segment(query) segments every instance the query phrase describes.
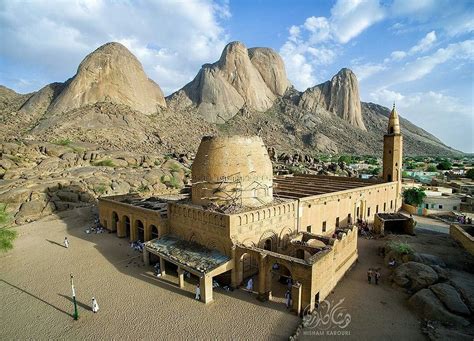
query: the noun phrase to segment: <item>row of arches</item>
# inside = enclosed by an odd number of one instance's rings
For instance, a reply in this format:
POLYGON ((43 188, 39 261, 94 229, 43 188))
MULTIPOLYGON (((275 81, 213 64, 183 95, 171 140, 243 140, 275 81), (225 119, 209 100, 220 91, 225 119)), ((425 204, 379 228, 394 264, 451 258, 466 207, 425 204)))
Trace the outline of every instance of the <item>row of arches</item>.
POLYGON ((177 216, 189 218, 195 220, 211 223, 220 226, 224 226, 224 216, 217 214, 204 212, 200 210, 189 208, 177 206, 173 206, 170 208, 171 216, 177 216))
POLYGON ((132 224, 131 218, 127 215, 122 215, 121 220, 117 212, 113 211, 111 219, 111 230, 117 232, 118 237, 127 237, 131 241, 139 241, 144 242, 153 239, 158 238, 160 234, 158 227, 154 224, 145 225, 144 220, 140 219, 134 219, 132 224))

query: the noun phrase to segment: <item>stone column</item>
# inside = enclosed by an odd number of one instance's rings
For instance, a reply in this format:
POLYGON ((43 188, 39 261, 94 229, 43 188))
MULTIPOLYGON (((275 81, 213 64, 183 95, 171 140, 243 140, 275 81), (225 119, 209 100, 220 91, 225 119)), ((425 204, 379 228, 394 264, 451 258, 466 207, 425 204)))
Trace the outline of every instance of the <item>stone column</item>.
POLYGON ((143 249, 143 260, 145 265, 148 266, 150 265, 149 252, 146 248, 145 246, 143 249))
POLYGON ((121 238, 126 236, 125 231, 125 220, 123 217, 121 220, 120 218, 117 224, 117 236, 121 238))
POLYGON ((213 292, 212 281, 212 277, 210 276, 203 275, 200 279, 200 283, 201 301, 207 304, 213 300, 213 292))
POLYGON ((163 257, 160 257, 160 271, 162 276, 165 276, 166 275, 165 266, 165 261, 163 257))
POLYGON ((239 282, 239 277, 242 270, 241 269, 240 258, 239 260, 236 256, 236 248, 234 245, 231 249, 231 259, 234 263, 234 267, 231 271, 231 287, 235 289, 239 286, 242 280, 241 278, 239 282))
POLYGON ((302 292, 302 285, 299 283, 294 283, 291 290, 292 300, 292 311, 296 313, 298 315, 300 315, 302 307, 301 308, 302 302, 301 298, 302 292))
POLYGON ((268 298, 266 292, 266 270, 266 255, 262 253, 260 254, 259 255, 259 261, 258 288, 258 299, 262 301, 268 300, 268 298))
POLYGON ((178 273, 179 285, 180 288, 184 288, 184 272, 182 268, 178 267, 177 272, 178 273))

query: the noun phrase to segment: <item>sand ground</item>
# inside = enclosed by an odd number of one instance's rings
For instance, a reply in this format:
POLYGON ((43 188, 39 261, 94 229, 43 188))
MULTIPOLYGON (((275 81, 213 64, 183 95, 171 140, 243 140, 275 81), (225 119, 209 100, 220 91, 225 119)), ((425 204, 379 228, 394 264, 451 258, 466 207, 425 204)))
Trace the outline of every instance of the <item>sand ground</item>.
POLYGON ((61 218, 53 216, 18 228, 19 236, 12 251, 0 257, 0 340, 21 339, 158 339, 176 340, 191 339, 288 339, 300 321, 298 317, 287 312, 283 304, 272 302, 261 303, 253 296, 241 290, 226 292, 221 289, 214 290, 214 302, 208 305, 193 300, 194 285, 188 284, 185 291, 176 287, 177 278, 169 275, 162 279, 153 278, 151 268, 144 266, 139 253, 130 249, 126 241, 118 238, 113 234, 84 234, 85 227, 91 224, 92 211, 88 208, 68 212, 61 218), (74 274, 80 318, 77 322, 72 319, 73 306, 71 301, 70 272, 74 274), (95 315, 89 310, 93 295, 97 300, 101 310, 95 315), (62 247, 62 241, 66 235, 70 241, 69 249, 62 247))
MULTIPOLYGON (((130 249, 126 240, 117 238, 115 234, 85 234, 85 228, 91 225, 94 213, 93 207, 66 212, 59 216, 51 216, 40 221, 18 227, 19 236, 13 251, 0 256, 0 339, 156 339, 178 340, 187 339, 244 339, 261 340, 288 339, 300 322, 299 318, 287 312, 283 303, 270 302, 260 303, 253 295, 241 290, 226 292, 221 289, 214 289, 214 302, 207 306, 193 299, 194 284, 188 282, 184 291, 176 287, 177 278, 171 275, 158 279, 152 275, 152 269, 143 265, 141 254, 130 249), (69 275, 74 274, 80 317, 78 321, 72 321, 73 308, 69 275), (96 297, 101 309, 97 315, 89 311, 92 296, 96 297), (66 235, 70 241, 70 249, 64 248, 61 243, 66 235)), ((391 286, 388 269, 383 267, 382 258, 377 255, 377 248, 383 245, 384 240, 370 240, 359 238, 359 260, 336 287, 327 300, 337 303, 344 298, 343 306, 351 316, 351 323, 345 330, 351 333, 340 337, 321 335, 303 335, 303 339, 388 340, 426 340, 421 332, 419 319, 408 309, 407 294, 391 286), (368 285, 366 274, 368 267, 382 267, 382 277, 380 285, 368 285)))

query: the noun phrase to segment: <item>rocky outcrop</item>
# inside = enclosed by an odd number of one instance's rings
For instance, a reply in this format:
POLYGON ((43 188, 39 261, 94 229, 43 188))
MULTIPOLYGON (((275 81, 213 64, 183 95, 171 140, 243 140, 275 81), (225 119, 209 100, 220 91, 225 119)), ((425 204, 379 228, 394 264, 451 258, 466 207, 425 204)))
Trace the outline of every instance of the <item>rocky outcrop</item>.
POLYGON ((281 57, 273 50, 266 48, 255 48, 248 50, 241 42, 232 42, 225 47, 219 60, 212 64, 204 64, 195 79, 176 93, 170 96, 171 100, 181 97, 181 101, 196 107, 198 112, 210 123, 222 123, 233 117, 240 110, 245 106, 249 111, 264 111, 272 106, 277 96, 282 96, 289 85, 281 57))
POLYGON ((438 280, 438 276, 436 272, 429 266, 421 263, 413 262, 409 262, 399 265, 394 272, 393 280, 398 286, 403 287, 411 291, 417 291, 421 289, 425 288, 433 284, 438 280))
POLYGON ((362 112, 357 79, 354 73, 350 69, 343 68, 329 81, 315 86, 306 90, 301 96, 299 102, 299 106, 305 110, 316 112, 321 107, 330 112, 338 116, 352 125, 363 130, 366 130, 362 117, 362 112))
POLYGON ((133 109, 146 114, 155 113, 159 107, 166 107, 166 103, 162 92, 159 86, 147 77, 140 62, 129 50, 119 43, 112 42, 101 46, 86 57, 79 66, 75 76, 62 85, 58 83, 50 84, 41 90, 28 100, 22 108, 26 112, 34 112, 45 111, 49 114, 58 114, 99 102, 109 102, 126 105, 133 109))
POLYGON ((463 301, 460 295, 456 289, 452 286, 446 283, 438 283, 429 287, 437 297, 446 307, 449 311, 455 314, 470 316, 470 310, 463 301))
POLYGON ((421 316, 426 319, 431 320, 439 321, 448 324, 458 326, 465 326, 469 325, 469 321, 461 317, 456 315, 449 312, 438 299, 434 293, 429 289, 422 289, 415 294, 409 299, 409 303, 414 310, 421 316))

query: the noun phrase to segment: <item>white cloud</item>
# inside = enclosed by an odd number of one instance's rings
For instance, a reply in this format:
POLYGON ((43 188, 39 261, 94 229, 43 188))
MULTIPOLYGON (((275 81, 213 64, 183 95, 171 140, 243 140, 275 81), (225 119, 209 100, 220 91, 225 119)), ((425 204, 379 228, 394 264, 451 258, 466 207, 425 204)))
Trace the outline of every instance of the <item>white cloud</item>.
MULTIPOLYGON (((1 58, 12 66, 7 72, 15 72, 15 65, 20 65, 24 68, 34 69, 46 82, 63 81, 72 75, 83 58, 97 47, 109 41, 119 41, 129 48, 142 63, 149 77, 153 79, 168 93, 182 86, 194 77, 201 65, 217 59, 228 38, 220 22, 231 15, 227 3, 215 3, 210 0, 170 1, 166 0, 147 2, 119 2, 110 0, 82 1, 72 1, 4 2, 0 9, 0 35, 2 39, 1 58)), ((2 75, 6 80, 14 75, 2 75)))
POLYGON ((386 66, 382 65, 384 64, 379 64, 368 63, 364 64, 354 64, 352 65, 352 69, 356 75, 358 80, 361 81, 370 77, 382 71, 386 70, 386 66))
POLYGON ((410 53, 413 54, 427 51, 433 44, 436 40, 437 39, 435 31, 431 31, 422 39, 414 46, 410 49, 410 53))
POLYGON ((385 15, 384 10, 380 5, 378 0, 339 0, 331 10, 331 25, 333 33, 339 42, 344 44, 351 40, 373 24, 383 19, 385 15))
POLYGON ((450 60, 463 60, 474 61, 474 40, 466 40, 461 42, 450 44, 445 48, 441 48, 439 49, 431 55, 418 58, 415 61, 408 63, 395 74, 392 84, 414 81, 422 78, 433 71, 435 67, 450 60))
POLYGON ((331 10, 331 17, 318 17, 312 16, 307 18, 302 25, 294 25, 290 27, 288 39, 280 49, 280 53, 285 63, 289 79, 298 89, 303 90, 314 85, 317 78, 315 72, 317 66, 332 64, 337 57, 340 49, 339 44, 345 44, 358 35, 370 26, 384 17, 384 11, 377 0, 338 0, 331 10))
POLYGON ((381 88, 369 94, 370 100, 386 106, 390 108, 394 101, 400 114, 415 124, 429 131, 439 138, 443 141, 449 141, 449 145, 465 152, 474 152, 473 135, 474 135, 472 123, 474 119, 471 104, 465 103, 459 98, 447 95, 441 92, 429 91, 404 94, 384 88, 381 88))
POLYGON ((407 55, 407 53, 403 51, 395 51, 391 53, 391 58, 394 60, 400 60, 406 57, 407 55))

